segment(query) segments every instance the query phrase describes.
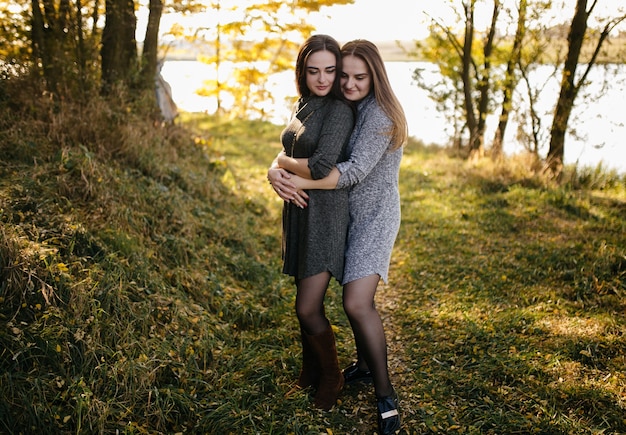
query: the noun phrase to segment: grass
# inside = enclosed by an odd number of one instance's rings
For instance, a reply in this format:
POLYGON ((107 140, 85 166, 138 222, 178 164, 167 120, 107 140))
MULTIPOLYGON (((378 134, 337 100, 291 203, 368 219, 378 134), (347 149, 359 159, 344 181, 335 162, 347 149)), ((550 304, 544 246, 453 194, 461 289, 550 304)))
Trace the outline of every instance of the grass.
POLYGON ((485 169, 468 168, 455 162, 438 162, 436 167, 408 156, 403 167, 403 212, 411 221, 404 220, 398 246, 400 260, 393 284, 401 301, 393 315, 402 321, 396 326, 412 367, 414 385, 420 385, 418 405, 426 417, 421 424, 419 416, 414 423, 435 432, 488 433, 623 433, 626 429, 624 418, 625 380, 623 371, 625 350, 624 331, 625 294, 623 198, 609 200, 593 192, 531 187, 525 179, 494 183, 494 176, 483 178, 485 169))
MULTIPOLYGON (((130 104, 122 117, 97 101, 79 111, 37 109, 38 115, 3 116, 0 140, 0 278, 0 433, 68 433, 371 434, 376 431, 372 388, 346 387, 339 405, 327 413, 312 409, 307 392, 284 399, 299 370, 299 350, 292 281, 280 274, 280 204, 265 181, 265 170, 279 149, 279 127, 256 121, 223 121, 202 115, 185 115, 180 126, 153 126, 130 104)), ((401 170, 403 221, 396 245, 389 284, 381 287, 376 299, 388 333, 390 368, 403 407, 404 433, 413 434, 617 434, 626 433, 626 332, 626 196, 623 178, 590 173, 575 187, 553 187, 515 165, 470 164, 413 143, 407 147, 401 170)), ((335 328, 341 365, 355 357, 351 332, 341 306, 341 289, 333 282, 326 306, 335 328)))

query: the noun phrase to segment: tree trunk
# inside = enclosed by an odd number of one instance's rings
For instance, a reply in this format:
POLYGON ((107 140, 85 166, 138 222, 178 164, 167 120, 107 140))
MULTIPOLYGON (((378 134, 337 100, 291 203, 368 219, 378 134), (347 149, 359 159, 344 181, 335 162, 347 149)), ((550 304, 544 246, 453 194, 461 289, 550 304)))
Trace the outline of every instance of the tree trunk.
POLYGON ((135 37, 136 23, 133 0, 106 0, 106 19, 102 37, 101 57, 102 61, 102 78, 103 92, 108 93, 113 85, 118 84, 128 85, 136 66, 137 50, 135 37))
POLYGON ((45 89, 53 95, 58 95, 60 73, 56 64, 56 48, 58 44, 56 32, 57 24, 57 14, 53 5, 48 1, 43 1, 43 12, 39 0, 32 0, 31 4, 32 6, 32 30, 31 39, 35 64, 40 64, 45 84, 45 89))
POLYGON ((474 31, 474 12, 475 0, 470 0, 464 4, 465 18, 465 29, 462 59, 462 77, 464 97, 464 103, 468 128, 470 137, 469 140, 469 152, 472 156, 472 151, 478 149, 482 146, 480 138, 478 134, 478 124, 474 110, 473 91, 471 75, 472 61, 472 50, 474 31))
POLYGON ((31 5, 32 10, 31 25, 31 40, 34 63, 37 64, 41 63, 45 78, 45 73, 47 65, 47 59, 44 58, 45 54, 44 43, 45 38, 44 34, 45 30, 43 15, 38 0, 32 0, 31 5))
POLYGON ((160 22, 163 10, 163 0, 150 0, 149 7, 149 16, 144 41, 142 53, 142 74, 144 85, 148 88, 154 85, 155 77, 157 73, 158 41, 160 22))
POLYGON ((93 8, 91 16, 92 25, 91 34, 95 36, 98 32, 98 27, 97 23, 99 22, 99 14, 100 0, 94 0, 93 8))
MULTIPOLYGON (((568 37, 568 52, 564 66, 559 97, 557 102, 551 130, 550 145, 546 163, 546 171, 552 176, 558 179, 562 175, 565 144, 565 137, 569 118, 571 114, 578 89, 575 85, 575 75, 587 26, 587 22, 590 12, 587 11, 587 0, 577 0, 575 12, 571 25, 568 37)), ((591 9, 595 6, 596 0, 594 0, 591 9)))
POLYGON ((495 0, 493 6, 492 18, 491 23, 483 49, 483 69, 478 86, 479 94, 478 107, 477 132, 478 140, 474 142, 474 146, 470 150, 470 156, 481 158, 484 154, 484 140, 486 125, 486 121, 489 103, 491 71, 491 58, 496 29, 496 25, 500 10, 500 0, 495 0))
POLYGON ((503 87, 503 98, 500 116, 498 125, 492 145, 492 157, 495 161, 503 155, 503 142, 508 122, 511 109, 512 96, 517 84, 516 71, 516 66, 520 60, 522 42, 525 36, 526 22, 527 0, 520 0, 519 4, 518 19, 517 27, 511 54, 508 60, 503 87))
POLYGON ((77 12, 76 19, 77 43, 77 62, 79 70, 80 85, 81 91, 85 92, 87 89, 87 73, 86 62, 87 56, 84 38, 83 28, 82 5, 81 0, 76 0, 76 8, 77 12))

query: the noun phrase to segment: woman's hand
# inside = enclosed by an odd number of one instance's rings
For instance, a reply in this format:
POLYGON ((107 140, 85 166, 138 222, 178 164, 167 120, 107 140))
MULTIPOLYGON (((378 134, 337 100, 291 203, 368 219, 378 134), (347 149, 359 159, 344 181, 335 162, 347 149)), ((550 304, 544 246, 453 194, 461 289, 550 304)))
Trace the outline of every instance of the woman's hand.
POLYGON ((291 178, 296 176, 281 168, 277 167, 271 167, 268 171, 267 177, 274 190, 280 198, 287 202, 291 202, 300 207, 303 208, 307 206, 308 195, 303 191, 299 189, 291 182, 291 178))
POLYGON ((294 174, 290 174, 290 185, 294 187, 292 202, 302 208, 308 207, 308 201, 309 197, 307 193, 301 187, 302 182, 306 180, 299 176, 294 174))
POLYGON ((295 174, 290 174, 290 181, 289 179, 290 184, 294 189, 298 190, 302 190, 307 180, 306 179, 295 174))
POLYGON ((277 167, 273 167, 268 170, 267 177, 272 187, 279 197, 286 201, 291 201, 295 187, 295 186, 287 184, 290 177, 289 172, 281 168, 277 167))

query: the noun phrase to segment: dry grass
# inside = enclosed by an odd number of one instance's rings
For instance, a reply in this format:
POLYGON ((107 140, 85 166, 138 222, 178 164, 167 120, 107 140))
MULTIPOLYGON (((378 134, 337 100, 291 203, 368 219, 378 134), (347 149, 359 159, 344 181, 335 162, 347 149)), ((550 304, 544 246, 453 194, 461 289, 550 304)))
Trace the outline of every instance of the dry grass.
MULTIPOLYGON (((374 433, 375 415, 371 388, 346 388, 339 405, 326 414, 311 408, 307 393, 284 399, 298 371, 299 354, 292 282, 280 274, 280 204, 267 185, 264 172, 278 150, 279 127, 259 122, 221 121, 204 116, 186 117, 183 125, 164 127, 153 124, 131 101, 121 113, 109 110, 104 100, 78 110, 50 110, 1 118, 0 152, 0 316, 0 433, 216 433, 265 434, 374 433)), ((552 187, 519 165, 470 164, 413 144, 407 148, 402 168, 403 223, 396 247, 389 286, 381 288, 377 298, 388 332, 392 375, 402 400, 405 433, 530 433, 625 434, 626 380, 624 376, 626 291, 625 210, 624 180, 603 181, 604 191, 552 187)), ((341 307, 340 289, 333 283, 326 306, 335 326, 342 365, 355 357, 350 328, 341 307)))

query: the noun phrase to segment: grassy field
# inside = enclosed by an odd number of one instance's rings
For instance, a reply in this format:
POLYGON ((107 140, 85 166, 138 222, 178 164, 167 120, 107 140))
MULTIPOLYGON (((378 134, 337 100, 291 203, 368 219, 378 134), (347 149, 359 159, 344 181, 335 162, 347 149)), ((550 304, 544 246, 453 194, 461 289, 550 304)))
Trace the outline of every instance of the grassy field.
MULTIPOLYGON (((280 203, 266 183, 266 169, 279 148, 279 127, 261 122, 221 121, 205 116, 186 116, 179 126, 158 128, 131 114, 123 117, 96 105, 76 113, 50 112, 48 122, 23 124, 4 116, 0 137, 0 396, 0 433, 251 434, 375 434, 375 417, 372 387, 347 387, 335 409, 326 413, 311 408, 308 392, 285 398, 299 371, 298 328, 293 310, 294 284, 280 272, 280 203)), ((403 222, 394 253, 389 285, 381 286, 376 299, 388 333, 390 368, 403 407, 403 434, 626 434, 626 188, 624 179, 588 172, 586 184, 603 189, 579 189, 550 186, 515 162, 499 168, 487 162, 469 163, 414 143, 407 146, 401 172, 403 222)), ((334 282, 327 300, 327 311, 335 326, 341 365, 355 358, 351 331, 341 307, 341 290, 334 282)))

